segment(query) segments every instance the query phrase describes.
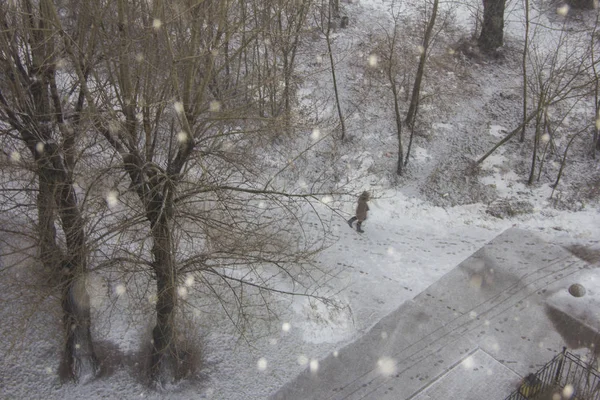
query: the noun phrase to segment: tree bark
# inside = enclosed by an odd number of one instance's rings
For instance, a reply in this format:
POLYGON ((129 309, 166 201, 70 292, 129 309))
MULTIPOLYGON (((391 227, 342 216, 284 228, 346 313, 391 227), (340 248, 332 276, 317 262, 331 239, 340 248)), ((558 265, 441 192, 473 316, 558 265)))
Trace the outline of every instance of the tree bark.
POLYGON ((396 173, 401 176, 403 174, 404 160, 402 140, 402 116, 401 118, 399 103, 397 90, 395 80, 391 77, 392 83, 392 89, 394 100, 394 108, 396 124, 396 130, 398 141, 398 157, 397 168, 396 173))
POLYGON ((484 10, 482 29, 478 41, 478 45, 481 50, 485 52, 492 52, 503 45, 504 12, 505 10, 505 0, 483 0, 484 10))
POLYGON ((423 39, 422 52, 420 56, 418 68, 415 79, 409 109, 406 118, 406 124, 412 129, 416 116, 420 98, 420 91, 430 42, 437 15, 439 0, 434 0, 434 2, 431 16, 423 39))
MULTIPOLYGON (((523 83, 523 121, 525 121, 527 114, 527 83, 528 85, 527 76, 527 60, 529 41, 529 29, 530 23, 529 18, 529 0, 525 0, 525 40, 522 57, 523 83)), ((526 125, 524 122, 522 129, 520 137, 520 142, 523 143, 525 138, 526 125)))
MULTIPOLYGON (((62 259, 54 260, 55 273, 60 277, 61 297, 61 305, 63 312, 63 324, 65 335, 65 346, 60 369, 62 378, 66 380, 73 380, 77 382, 86 382, 96 377, 99 368, 92 341, 91 330, 90 300, 86 287, 87 262, 86 239, 83 221, 73 186, 68 177, 64 162, 56 145, 52 143, 45 143, 40 153, 40 147, 37 143, 35 151, 38 155, 38 174, 41 187, 49 187, 53 192, 58 216, 65 234, 67 251, 62 259)), ((53 248, 51 256, 56 257, 59 251, 53 248)), ((46 235, 53 235, 51 231, 46 235)))
POLYGON ((175 312, 177 304, 177 295, 176 291, 177 273, 172 255, 171 233, 166 218, 160 218, 153 227, 152 235, 154 242, 152 250, 154 258, 153 267, 155 274, 157 289, 156 318, 156 324, 152 332, 153 340, 151 375, 153 381, 162 386, 172 383, 180 378, 178 371, 179 359, 175 334, 175 312))
POLYGON ((325 33, 330 63, 331 68, 334 91, 335 98, 341 129, 341 140, 344 140, 346 135, 345 121, 340 102, 336 75, 335 70, 335 64, 332 52, 331 40, 330 36, 331 28, 331 13, 332 12, 328 11, 328 19, 327 28, 325 33))

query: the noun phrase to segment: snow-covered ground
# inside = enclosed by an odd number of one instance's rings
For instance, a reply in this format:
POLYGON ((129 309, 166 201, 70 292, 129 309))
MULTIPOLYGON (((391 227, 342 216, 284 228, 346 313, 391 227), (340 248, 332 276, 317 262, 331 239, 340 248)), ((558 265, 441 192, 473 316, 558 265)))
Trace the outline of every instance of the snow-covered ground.
MULTIPOLYGON (((483 185, 493 185, 499 198, 523 197, 533 205, 533 212, 506 219, 499 219, 486 213, 487 205, 481 202, 467 205, 451 206, 422 195, 421 186, 442 159, 460 151, 475 159, 506 133, 517 126, 519 101, 513 99, 511 108, 505 108, 497 93, 519 94, 518 79, 508 62, 501 66, 472 64, 469 73, 463 76, 464 64, 447 74, 449 85, 462 85, 454 98, 444 97, 446 106, 437 119, 426 118, 419 129, 432 139, 416 138, 406 180, 397 183, 394 178, 396 146, 391 107, 384 108, 382 89, 363 85, 369 78, 362 75, 370 53, 367 37, 385 23, 389 1, 364 0, 344 5, 352 21, 350 27, 335 34, 334 45, 341 53, 338 68, 342 98, 363 100, 360 104, 345 103, 352 112, 347 126, 353 140, 342 146, 342 170, 358 193, 368 188, 374 195, 364 235, 352 231, 341 216, 333 225, 337 242, 318 256, 318 264, 339 271, 327 284, 337 307, 329 307, 303 297, 286 300, 278 311, 280 320, 269 325, 258 322, 252 324, 253 334, 242 338, 223 318, 215 318, 209 329, 198 327, 204 354, 197 379, 188 380, 166 394, 149 390, 135 373, 142 357, 135 353, 146 338, 146 326, 137 317, 108 319, 119 322, 119 326, 102 328, 108 333, 97 341, 100 351, 109 357, 111 372, 85 385, 59 385, 56 357, 61 338, 48 339, 47 332, 35 326, 46 326, 50 332, 58 326, 57 317, 47 312, 37 312, 25 337, 0 343, 0 353, 8 352, 8 356, 0 362, 0 398, 77 399, 82 398, 260 399, 267 397, 306 368, 316 367, 319 360, 359 337, 385 316, 429 286, 487 242, 511 226, 533 231, 546 240, 567 246, 574 244, 600 249, 600 216, 596 204, 586 204, 577 212, 553 208, 549 197, 551 189, 547 183, 531 187, 524 185, 525 177, 510 170, 512 155, 502 148, 483 163, 483 185)), ((322 91, 327 92, 328 71, 318 63, 323 70, 305 81, 299 95, 304 105, 316 104, 322 91)), ((597 302, 599 276, 590 271, 590 304, 597 302)), ((468 12, 459 7, 458 20, 464 30, 470 21, 468 12)), ((512 9, 508 24, 517 24, 518 10, 512 9)), ((320 118, 335 115, 332 102, 320 118)), ((38 311, 52 310, 52 304, 39 304, 38 311)), ((354 205, 349 203, 344 211, 352 215, 354 205)), ((440 199, 457 194, 439 192, 440 199)), ((315 59, 318 55, 308 52, 303 56, 315 59)), ((591 318, 584 309, 581 314, 591 318)))

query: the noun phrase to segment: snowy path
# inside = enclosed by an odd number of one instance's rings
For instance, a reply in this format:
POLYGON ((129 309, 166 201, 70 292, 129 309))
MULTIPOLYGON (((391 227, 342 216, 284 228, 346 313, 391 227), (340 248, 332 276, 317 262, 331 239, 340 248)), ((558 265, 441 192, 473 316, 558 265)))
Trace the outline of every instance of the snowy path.
POLYGON ((590 267, 587 263, 575 257, 560 246, 546 243, 530 232, 511 228, 496 238, 420 294, 377 323, 375 327, 357 341, 324 360, 319 371, 306 371, 276 394, 275 399, 410 399, 420 392, 418 399, 503 399, 511 392, 522 377, 537 370, 559 352, 564 342, 552 319, 544 312, 546 299, 553 293, 566 291, 570 284, 581 279, 581 271, 590 267))

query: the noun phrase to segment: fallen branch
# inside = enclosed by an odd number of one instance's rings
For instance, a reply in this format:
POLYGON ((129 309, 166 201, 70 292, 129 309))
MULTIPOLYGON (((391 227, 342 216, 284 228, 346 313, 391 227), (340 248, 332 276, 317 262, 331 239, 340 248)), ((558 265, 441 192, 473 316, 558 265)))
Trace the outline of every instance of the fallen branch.
POLYGON ((480 164, 486 159, 497 149, 509 140, 534 118, 538 113, 537 109, 536 111, 531 113, 526 119, 525 121, 512 131, 504 138, 499 142, 489 151, 486 154, 476 161, 476 164, 480 164))

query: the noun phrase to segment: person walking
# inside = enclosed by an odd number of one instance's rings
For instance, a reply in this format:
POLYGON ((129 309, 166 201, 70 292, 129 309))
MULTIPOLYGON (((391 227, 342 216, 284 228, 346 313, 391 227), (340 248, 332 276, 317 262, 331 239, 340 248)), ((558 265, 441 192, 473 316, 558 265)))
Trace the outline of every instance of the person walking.
POLYGON ((359 197, 357 206, 355 214, 357 214, 347 221, 348 224, 352 229, 354 221, 358 221, 356 228, 357 232, 362 233, 364 232, 361 227, 363 221, 367 219, 367 215, 369 208, 367 203, 370 199, 370 195, 368 191, 364 191, 359 197))

